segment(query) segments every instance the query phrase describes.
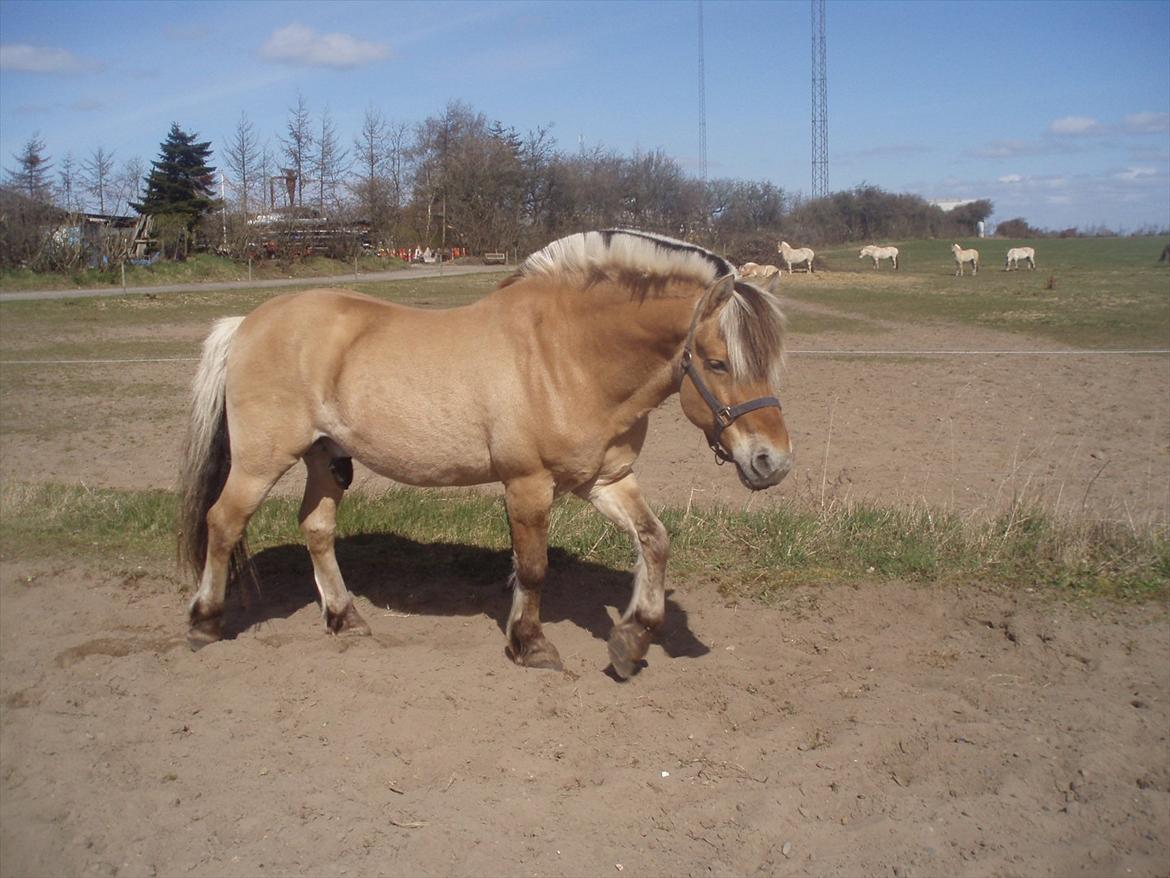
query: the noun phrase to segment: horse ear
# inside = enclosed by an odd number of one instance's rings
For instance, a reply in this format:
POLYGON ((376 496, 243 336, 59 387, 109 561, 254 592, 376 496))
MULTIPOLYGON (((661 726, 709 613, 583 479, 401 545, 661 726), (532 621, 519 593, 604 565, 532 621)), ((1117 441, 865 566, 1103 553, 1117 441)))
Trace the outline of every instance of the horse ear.
POLYGON ((730 298, 734 291, 735 273, 729 273, 715 280, 704 294, 699 310, 702 318, 704 319, 712 315, 730 298))

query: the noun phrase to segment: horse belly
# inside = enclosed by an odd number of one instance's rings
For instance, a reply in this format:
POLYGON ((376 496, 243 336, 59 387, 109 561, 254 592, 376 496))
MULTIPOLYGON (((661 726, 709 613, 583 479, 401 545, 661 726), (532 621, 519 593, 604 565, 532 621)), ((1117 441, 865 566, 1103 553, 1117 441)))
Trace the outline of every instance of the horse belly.
POLYGON ((329 431, 330 437, 350 455, 378 474, 401 483, 423 487, 475 485, 495 481, 490 455, 484 442, 471 431, 450 427, 431 431, 405 423, 396 423, 389 429, 371 434, 367 428, 362 430, 339 428, 329 431))

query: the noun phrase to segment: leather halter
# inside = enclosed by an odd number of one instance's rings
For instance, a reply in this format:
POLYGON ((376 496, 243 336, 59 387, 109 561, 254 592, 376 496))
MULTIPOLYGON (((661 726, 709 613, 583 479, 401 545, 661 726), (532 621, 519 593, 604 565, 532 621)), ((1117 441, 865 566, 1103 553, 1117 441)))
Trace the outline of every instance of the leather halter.
POLYGON ((693 340, 698 321, 698 307, 697 305, 683 350, 681 361, 681 369, 683 374, 689 377, 702 398, 713 414, 715 427, 714 436, 708 438, 708 443, 715 456, 718 466, 733 459, 733 455, 721 444, 722 432, 744 414, 763 408, 771 407, 782 408, 780 401, 775 396, 765 396, 732 406, 722 404, 705 383, 698 369, 694 364, 694 355, 692 349, 693 340))

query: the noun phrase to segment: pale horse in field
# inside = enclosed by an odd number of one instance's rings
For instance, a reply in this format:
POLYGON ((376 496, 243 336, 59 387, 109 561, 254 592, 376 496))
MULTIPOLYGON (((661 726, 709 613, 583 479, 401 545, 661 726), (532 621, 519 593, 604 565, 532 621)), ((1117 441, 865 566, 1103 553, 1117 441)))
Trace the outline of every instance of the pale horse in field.
POLYGON ((952 249, 956 266, 955 276, 962 276, 964 263, 972 263, 972 275, 978 274, 979 252, 975 249, 963 249, 957 244, 952 244, 952 249))
POLYGON ((813 273, 814 251, 810 248, 792 248, 786 241, 781 241, 778 245, 778 251, 789 274, 793 273, 792 265, 806 263, 808 272, 813 273))
POLYGON ((895 270, 898 268, 898 263, 899 251, 897 247, 889 246, 881 247, 874 245, 868 245, 860 249, 859 258, 871 257, 873 264, 873 268, 877 271, 881 259, 890 259, 895 270))
POLYGON ((740 266, 739 271, 740 276, 746 278, 754 277, 768 279, 779 273, 779 267, 769 264, 758 264, 751 261, 740 266))
POLYGON ((1024 259, 1031 270, 1035 270, 1035 253, 1034 248, 1028 247, 1009 248, 1006 256, 1004 270, 1019 269, 1018 262, 1024 259))

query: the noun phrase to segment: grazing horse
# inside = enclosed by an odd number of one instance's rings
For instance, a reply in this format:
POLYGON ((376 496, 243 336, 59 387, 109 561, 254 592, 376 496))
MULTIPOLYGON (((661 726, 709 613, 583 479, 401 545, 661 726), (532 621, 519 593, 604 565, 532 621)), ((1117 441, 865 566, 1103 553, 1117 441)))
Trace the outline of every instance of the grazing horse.
POLYGON ((752 262, 747 262, 739 268, 739 273, 741 277, 747 278, 754 277, 766 279, 770 278, 779 273, 779 269, 775 266, 770 264, 759 264, 752 262))
POLYGON ((1009 248, 1006 257, 1004 267, 1005 271, 1019 268, 1018 264, 1020 260, 1025 260, 1031 270, 1035 270, 1035 253, 1034 248, 1028 247, 1009 248))
POLYGON ((880 260, 889 258, 892 262, 893 268, 897 271, 898 263, 899 251, 897 247, 891 246, 880 247, 875 245, 868 245, 860 249, 859 258, 864 258, 868 256, 873 260, 873 267, 876 271, 879 267, 880 260))
POLYGON ((778 251, 789 273, 792 274, 792 264, 806 263, 808 273, 813 272, 814 251, 810 248, 792 248, 786 241, 781 241, 778 245, 778 251))
POLYGON ((957 244, 952 244, 952 249, 956 266, 955 276, 963 276, 963 264, 969 262, 972 264, 972 275, 978 274, 979 252, 975 249, 963 249, 957 244))
POLYGON ((280 476, 301 459, 308 473, 299 519, 310 552, 327 630, 369 635, 342 578, 334 553, 335 514, 353 474, 352 457, 387 478, 417 486, 455 486, 502 482, 514 549, 513 602, 506 624, 506 653, 521 666, 560 669, 559 653, 543 634, 539 614, 551 506, 555 496, 572 491, 631 536, 637 553, 632 599, 608 640, 613 670, 624 679, 634 672, 663 620, 668 534, 644 499, 632 470, 647 433, 649 412, 677 392, 685 415, 704 433, 718 460, 733 462, 744 485, 756 491, 777 484, 791 468, 791 445, 776 394, 784 321, 773 292, 736 279, 732 264, 709 251, 665 237, 624 230, 570 234, 531 256, 490 294, 471 305, 447 310, 413 309, 342 290, 315 290, 274 297, 246 316, 218 320, 207 339, 196 375, 184 467, 180 552, 199 585, 189 608, 189 640, 194 648, 219 639, 230 568, 246 560, 241 541, 248 520, 280 476))

